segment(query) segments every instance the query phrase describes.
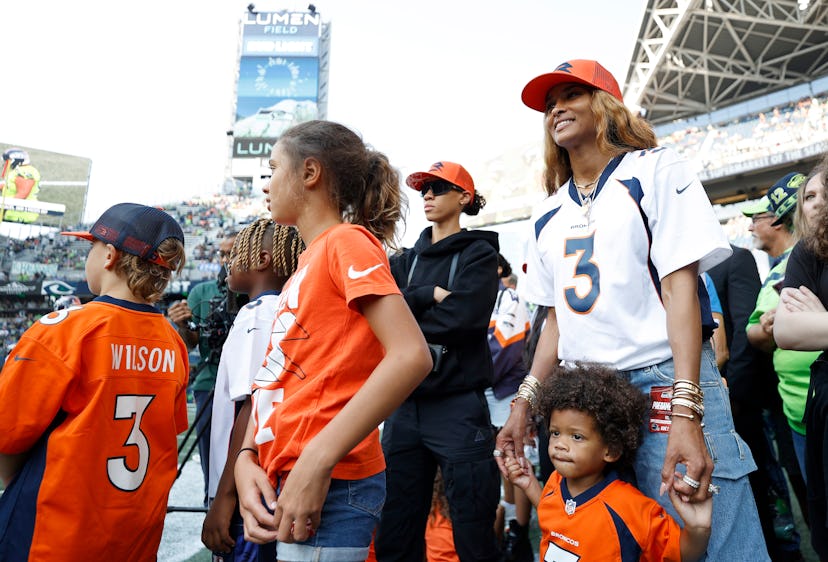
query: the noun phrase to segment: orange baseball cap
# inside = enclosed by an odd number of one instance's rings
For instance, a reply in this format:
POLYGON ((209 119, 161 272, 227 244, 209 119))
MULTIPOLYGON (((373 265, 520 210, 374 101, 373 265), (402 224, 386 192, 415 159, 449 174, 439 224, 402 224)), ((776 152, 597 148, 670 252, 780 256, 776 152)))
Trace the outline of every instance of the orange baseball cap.
POLYGON ((425 183, 439 179, 447 181, 474 196, 475 191, 473 179, 464 167, 456 163, 445 161, 440 161, 433 164, 427 172, 416 172, 409 175, 406 179, 406 184, 413 189, 420 191, 425 183))
POLYGON ((522 100, 525 105, 532 109, 542 112, 546 112, 546 97, 551 88, 559 84, 572 82, 582 84, 605 91, 623 103, 623 96, 617 82, 611 73, 596 61, 590 60, 571 60, 561 64, 552 72, 538 76, 530 81, 524 88, 522 92, 522 100))

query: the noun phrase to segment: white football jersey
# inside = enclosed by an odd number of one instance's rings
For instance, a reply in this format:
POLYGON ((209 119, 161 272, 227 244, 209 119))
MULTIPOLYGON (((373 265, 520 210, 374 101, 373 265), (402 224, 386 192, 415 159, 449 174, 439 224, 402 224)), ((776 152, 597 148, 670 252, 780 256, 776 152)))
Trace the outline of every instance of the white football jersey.
POLYGON ((640 368, 667 360, 672 356, 667 335, 665 310, 660 297, 661 280, 667 275, 693 262, 699 262, 699 271, 705 271, 729 257, 731 249, 701 183, 687 162, 670 149, 661 147, 624 154, 611 161, 600 178, 590 206, 583 205, 571 180, 537 206, 533 213, 527 253, 527 276, 518 289, 526 302, 555 307, 560 334, 558 356, 565 361, 591 361, 609 364, 620 370, 640 368))
POLYGON ((208 492, 210 499, 215 497, 217 487, 227 459, 232 428, 235 417, 235 402, 243 399, 251 394, 252 381, 262 364, 266 353, 271 334, 279 296, 276 292, 267 292, 250 302, 239 310, 223 346, 218 368, 212 410, 208 492))

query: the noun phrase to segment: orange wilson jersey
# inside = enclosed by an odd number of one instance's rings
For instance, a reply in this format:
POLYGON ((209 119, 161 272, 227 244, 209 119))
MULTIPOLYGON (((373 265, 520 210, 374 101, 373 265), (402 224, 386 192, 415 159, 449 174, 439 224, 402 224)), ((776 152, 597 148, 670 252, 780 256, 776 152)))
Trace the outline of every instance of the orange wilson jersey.
MULTIPOLYGON (((386 255, 379 242, 363 227, 343 223, 328 229, 315 239, 301 255, 296 273, 287 282, 280 295, 266 359, 253 380, 253 411, 260 462, 274 484, 280 474, 291 469, 305 446, 344 406, 365 382, 385 354, 359 307, 358 298, 401 294, 391 274, 386 255)), ((374 430, 336 465, 331 476, 338 479, 361 479, 381 472, 385 467, 378 431, 374 430)))
POLYGON ((177 470, 177 434, 187 428, 186 389, 188 374, 187 348, 172 326, 157 308, 103 296, 90 303, 50 313, 30 327, 8 357, 0 378, 0 453, 9 454, 28 452, 28 459, 0 499, 0 560, 52 561, 57 560, 104 560, 133 561, 156 560, 170 490, 177 470))
POLYGON ((622 562, 653 561, 680 562, 680 528, 673 518, 655 501, 645 496, 633 486, 620 480, 613 472, 601 482, 574 498, 569 493, 565 482, 557 472, 553 472, 543 489, 538 508, 538 518, 541 531, 540 559, 546 562, 564 562, 610 560, 622 562))

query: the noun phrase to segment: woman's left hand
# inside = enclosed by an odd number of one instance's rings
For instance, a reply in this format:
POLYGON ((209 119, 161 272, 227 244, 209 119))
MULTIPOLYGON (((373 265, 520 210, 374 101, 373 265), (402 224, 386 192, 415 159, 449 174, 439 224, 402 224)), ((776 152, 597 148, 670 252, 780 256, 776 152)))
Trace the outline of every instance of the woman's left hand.
POLYGON ((662 491, 673 489, 689 501, 693 502, 704 501, 711 495, 707 488, 711 482, 714 465, 705 445, 703 433, 698 421, 676 416, 672 420, 671 427, 668 437, 667 449, 662 470, 662 491), (697 483, 698 487, 692 486, 685 481, 674 479, 677 464, 684 464, 686 468, 686 475, 697 483))
POLYGON ((278 534, 278 540, 285 543, 302 542, 311 537, 321 522, 321 512, 330 486, 331 478, 330 472, 321 468, 318 462, 313 461, 303 452, 285 479, 278 497, 274 518, 278 534))
POLYGON ((789 312, 825 312, 826 310, 819 298, 811 290, 804 286, 797 288, 784 288, 781 293, 780 298, 789 312))

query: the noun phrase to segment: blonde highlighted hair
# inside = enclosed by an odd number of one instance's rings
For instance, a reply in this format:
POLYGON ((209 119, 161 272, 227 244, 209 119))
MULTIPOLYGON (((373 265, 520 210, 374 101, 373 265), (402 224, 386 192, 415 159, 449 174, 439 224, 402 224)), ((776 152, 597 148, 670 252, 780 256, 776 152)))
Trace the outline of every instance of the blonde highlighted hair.
MULTIPOLYGON (((595 89, 591 91, 591 108, 596 124, 597 142, 599 150, 614 157, 624 153, 656 147, 657 139, 654 130, 644 118, 634 114, 620 101, 607 92, 595 89)), ((562 184, 572 176, 572 170, 568 152, 556 144, 548 127, 545 126, 545 158, 544 186, 548 195, 554 194, 562 184)), ((548 115, 545 113, 544 124, 548 115)))

